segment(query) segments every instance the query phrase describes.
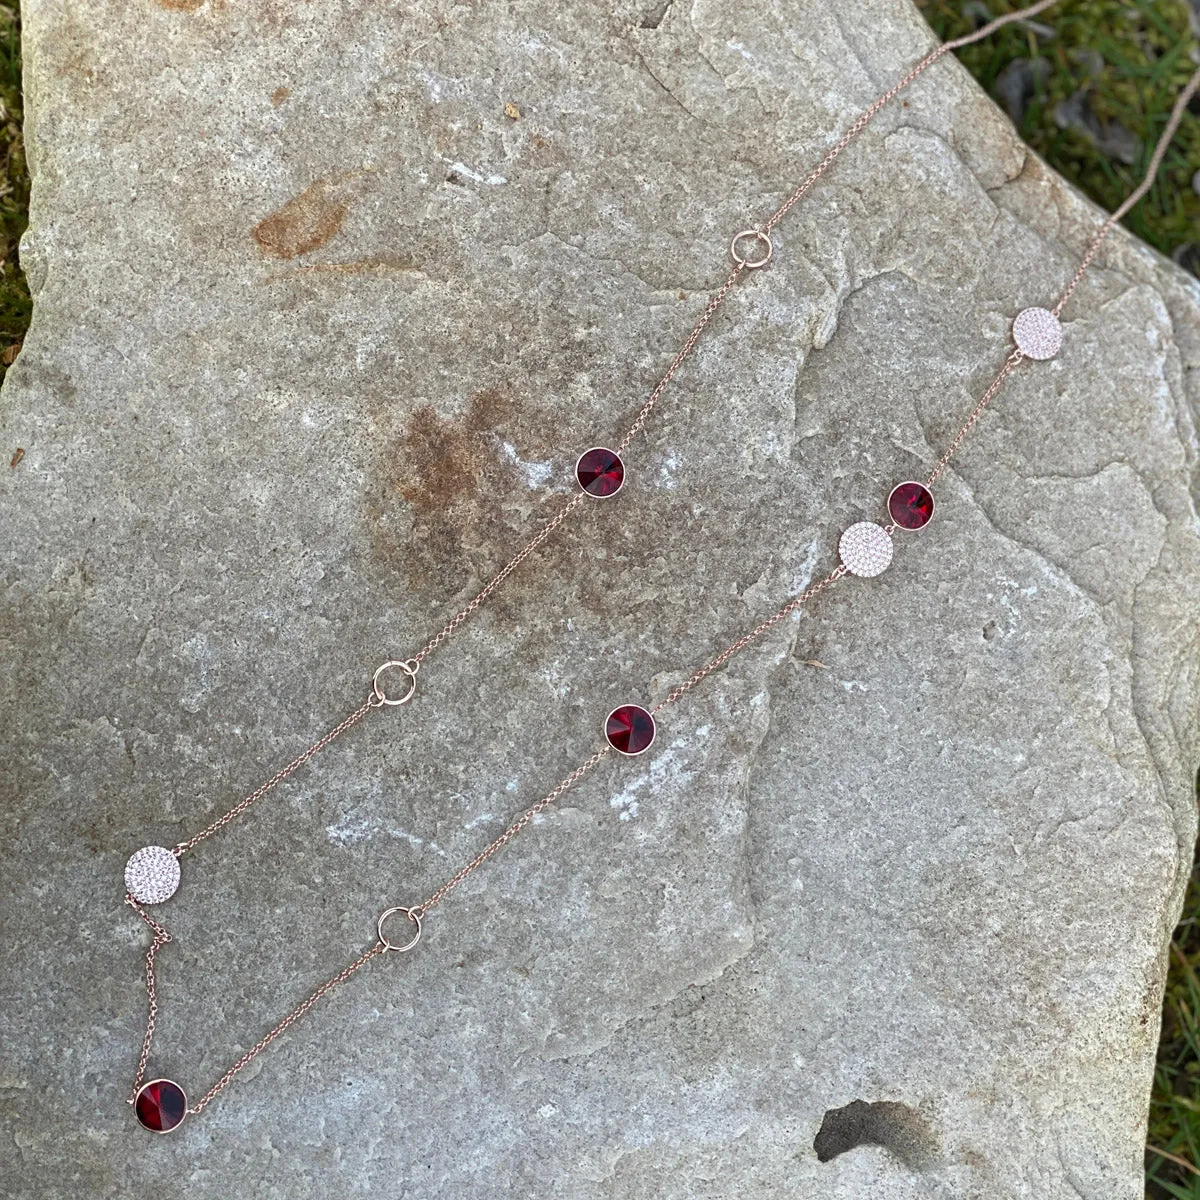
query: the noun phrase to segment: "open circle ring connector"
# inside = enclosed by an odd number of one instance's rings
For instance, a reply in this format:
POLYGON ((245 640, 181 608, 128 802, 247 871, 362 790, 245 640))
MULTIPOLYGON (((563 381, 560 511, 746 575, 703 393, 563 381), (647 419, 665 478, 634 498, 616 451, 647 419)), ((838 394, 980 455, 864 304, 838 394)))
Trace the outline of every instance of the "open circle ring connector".
POLYGON ((746 229, 735 234, 730 243, 730 255, 735 264, 750 270, 758 269, 765 266, 771 259, 773 251, 772 241, 768 233, 754 229, 746 229), (738 246, 745 239, 754 239, 762 248, 760 257, 754 258, 747 258, 739 251, 738 246))
POLYGON ((391 659, 381 665, 374 674, 372 681, 372 704, 376 706, 383 705, 402 705, 410 701, 415 692, 417 672, 420 664, 415 660, 400 661, 391 659), (381 676, 388 670, 393 668, 403 672, 408 678, 408 688, 402 696, 388 696, 381 684, 381 676))
POLYGON ((378 939, 386 951, 391 951, 403 953, 413 949, 421 939, 422 931, 421 919, 417 909, 399 906, 388 909, 382 913, 377 922, 378 939), (400 944, 390 941, 384 931, 386 921, 394 914, 404 914, 411 924, 415 926, 415 933, 407 943, 400 944))

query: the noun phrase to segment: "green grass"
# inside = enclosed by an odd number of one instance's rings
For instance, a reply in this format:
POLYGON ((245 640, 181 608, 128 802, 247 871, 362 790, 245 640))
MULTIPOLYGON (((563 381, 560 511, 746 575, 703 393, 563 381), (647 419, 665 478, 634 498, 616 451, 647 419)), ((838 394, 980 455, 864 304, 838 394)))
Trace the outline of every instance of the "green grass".
MULTIPOLYGON (((1186 0, 1064 0, 1035 19, 1035 24, 1054 28, 1053 38, 1019 24, 1004 28, 991 37, 957 52, 964 64, 989 92, 1006 66, 1017 59, 1043 58, 1048 72, 1028 104, 1018 132, 1037 153, 1106 209, 1114 209, 1140 180, 1180 88, 1196 68, 1190 56, 1197 46, 1190 34, 1186 0), (1087 137, 1074 129, 1062 129, 1054 118, 1057 106, 1085 87, 1089 89, 1091 108, 1101 123, 1117 122, 1142 141, 1142 154, 1128 166, 1098 151, 1087 137)), ((1200 200, 1190 183, 1200 164, 1200 118, 1189 112, 1169 151, 1154 187, 1123 224, 1168 256, 1187 243, 1200 242, 1200 200)), ((962 16, 963 5, 956 0, 916 0, 933 28, 945 40, 975 29, 975 22, 962 16)), ((1010 0, 989 0, 993 16, 1024 6, 1010 0)))
MULTIPOLYGON (((1017 25, 960 52, 963 62, 988 90, 1013 59, 1043 57, 1047 72, 1029 103, 1020 126, 1021 135, 1050 164, 1108 210, 1114 208, 1139 179, 1178 90, 1193 69, 1189 56, 1193 48, 1184 0, 1065 0, 1037 20, 1055 30, 1054 38, 1017 25), (1090 85, 1092 110, 1101 121, 1116 121, 1142 140, 1142 157, 1130 165, 1112 161, 1079 132, 1060 128, 1053 117, 1056 106, 1090 85)), ((1194 870, 1182 919, 1175 935, 1163 1017, 1163 1028, 1150 1115, 1146 1194, 1156 1200, 1200 1200, 1200 1174, 1186 1164, 1200 1163, 1200 872, 1194 870)), ((0 377, 19 346, 29 322, 32 302, 17 264, 17 243, 27 223, 29 187, 21 133, 20 29, 18 12, 0 5, 0 377)), ((1125 220, 1128 228, 1168 255, 1200 241, 1200 199, 1192 189, 1191 177, 1200 166, 1200 117, 1188 115, 1151 193, 1125 220)), ((917 0, 934 29, 944 39, 974 28, 959 2, 917 0)), ((993 16, 1022 6, 1009 0, 990 0, 993 16)))
POLYGON ((1200 1164, 1200 869, 1194 868, 1181 920, 1176 930, 1171 949, 1171 963, 1163 1012, 1163 1025, 1150 1110, 1147 1161, 1147 1195, 1157 1200, 1170 1196, 1182 1200, 1200 1200, 1200 1175, 1174 1159, 1193 1164, 1200 1164))

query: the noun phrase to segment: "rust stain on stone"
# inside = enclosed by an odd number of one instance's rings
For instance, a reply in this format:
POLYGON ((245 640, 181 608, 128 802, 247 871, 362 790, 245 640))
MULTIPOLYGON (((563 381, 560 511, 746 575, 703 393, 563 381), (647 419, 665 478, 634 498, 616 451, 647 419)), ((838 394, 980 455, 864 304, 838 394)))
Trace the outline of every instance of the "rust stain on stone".
POLYGON ((273 106, 278 107, 287 99, 291 96, 291 89, 285 86, 279 86, 272 92, 271 99, 273 106))
POLYGON ((357 175, 344 175, 319 179, 253 228, 252 236, 266 254, 285 259, 291 259, 314 250, 330 241, 341 229, 354 197, 350 183, 357 175))
POLYGON ((422 268, 411 257, 404 255, 380 255, 357 260, 309 263, 277 271, 265 277, 268 282, 315 274, 357 275, 372 273, 410 273, 423 274, 422 268))
POLYGON ((206 0, 153 0, 157 5, 162 8, 170 11, 193 12, 203 6, 206 0))
POLYGON ((465 418, 460 425, 445 421, 427 404, 413 411, 404 440, 408 468, 398 490, 417 512, 426 516, 451 516, 472 501, 486 476, 493 473, 498 461, 489 436, 511 411, 511 401, 500 389, 487 389, 472 395, 465 418))
MULTIPOLYGON (((471 580, 488 576, 504 562, 496 558, 563 501, 551 491, 533 495, 517 478, 501 447, 504 441, 529 446, 521 410, 507 391, 496 386, 473 393, 463 415, 447 418, 427 404, 414 409, 380 455, 381 482, 367 506, 374 557, 390 571, 401 574, 422 603, 446 604, 471 580)), ((493 606, 503 612, 521 591, 509 587, 493 606)), ((525 584, 536 578, 536 567, 522 573, 525 584)))

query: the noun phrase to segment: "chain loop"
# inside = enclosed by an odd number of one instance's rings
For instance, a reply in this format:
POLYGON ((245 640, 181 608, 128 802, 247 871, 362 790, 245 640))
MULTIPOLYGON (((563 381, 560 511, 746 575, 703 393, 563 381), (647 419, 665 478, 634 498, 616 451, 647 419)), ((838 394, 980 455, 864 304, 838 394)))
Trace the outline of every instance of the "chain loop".
POLYGON ((730 242, 729 251, 730 257, 736 265, 754 271, 766 266, 771 260, 773 253, 773 245, 769 233, 755 229, 745 229, 735 234, 730 242), (755 259, 747 258, 738 251, 738 244, 744 239, 753 239, 764 248, 761 252, 761 257, 755 259))
POLYGON ((421 941, 422 931, 421 913, 415 908, 396 906, 384 911, 379 918, 377 924, 377 930, 379 941, 386 951, 404 953, 413 949, 421 941), (401 913, 405 915, 411 924, 415 926, 415 932, 409 942, 402 944, 398 944, 389 940, 384 931, 384 927, 388 918, 397 913, 401 913))
POLYGON ((376 670, 372 679, 373 707, 380 705, 397 706, 409 703, 416 691, 416 677, 421 663, 415 659, 403 660, 390 660, 385 662, 376 670), (402 671, 408 678, 408 688, 404 695, 397 698, 388 696, 381 685, 380 679, 384 672, 393 668, 402 671))
MULTIPOLYGON (((610 754, 610 745, 600 747, 416 907, 390 907, 377 918, 378 942, 322 983, 254 1045, 240 1056, 188 1112, 198 1115, 248 1064, 323 998, 375 958, 389 952, 406 953, 421 941, 423 918, 473 872, 527 828, 546 809, 610 754), (416 931, 407 943, 390 942, 385 933, 385 921, 401 912, 416 931)), ((1040 0, 1029 8, 1003 16, 970 35, 945 44, 925 57, 906 77, 867 108, 806 179, 759 229, 742 230, 731 241, 730 253, 735 265, 723 284, 710 297, 693 330, 650 395, 616 452, 621 453, 642 428, 650 411, 743 271, 763 268, 772 258, 771 230, 882 107, 946 52, 984 37, 1000 26, 1048 7, 1054 0, 1040 0), (764 248, 760 258, 746 258, 737 246, 748 237, 764 248)), ((244 799, 189 840, 176 845, 172 852, 178 857, 225 826, 376 707, 406 704, 415 693, 417 672, 423 659, 443 643, 584 500, 576 495, 413 659, 385 661, 374 673, 370 696, 340 723, 244 799), (379 681, 387 669, 398 669, 408 677, 408 691, 401 697, 389 697, 379 681)), ((673 704, 747 646, 846 575, 847 567, 842 563, 722 651, 675 688, 652 710, 655 714, 673 704)), ((129 1104, 134 1104, 144 1079, 154 1037, 158 1007, 155 982, 155 955, 172 938, 166 928, 153 919, 130 893, 124 897, 152 933, 144 964, 148 1017, 129 1104)), ((1053 312, 1058 315, 1120 214, 1146 190, 1189 98, 1200 89, 1199 71, 1179 98, 1143 185, 1101 229, 1091 243, 1076 274, 1053 312)), ((1005 380, 1024 358, 1019 350, 1012 352, 930 475, 929 486, 935 482, 1005 380)))

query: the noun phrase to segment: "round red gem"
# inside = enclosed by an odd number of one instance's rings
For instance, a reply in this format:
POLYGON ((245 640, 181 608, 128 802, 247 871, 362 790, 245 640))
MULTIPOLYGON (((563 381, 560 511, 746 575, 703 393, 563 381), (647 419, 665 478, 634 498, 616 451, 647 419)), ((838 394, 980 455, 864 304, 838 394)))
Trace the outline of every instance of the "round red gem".
POLYGON ((896 486, 890 494, 888 502, 888 510, 892 520, 898 526, 907 530, 918 530, 928 523, 934 512, 934 499, 928 488, 923 484, 913 481, 906 481, 896 486))
POLYGON ((136 1118, 143 1127, 154 1132, 165 1133, 175 1129, 184 1119, 187 1109, 186 1095, 180 1086, 168 1079, 157 1079, 146 1084, 138 1091, 134 1105, 136 1118))
POLYGON ((588 494, 597 498, 606 498, 615 494, 622 487, 624 476, 624 469, 622 461, 616 453, 605 448, 598 447, 585 452, 579 459, 576 466, 576 475, 580 486, 588 494))
POLYGON ((654 740, 656 729, 653 717, 646 709, 636 705, 624 705, 612 711, 607 718, 605 728, 607 740, 618 752, 627 755, 637 755, 647 750, 654 740))

